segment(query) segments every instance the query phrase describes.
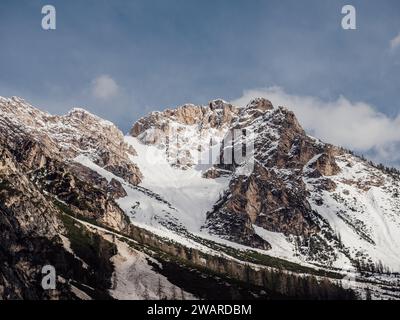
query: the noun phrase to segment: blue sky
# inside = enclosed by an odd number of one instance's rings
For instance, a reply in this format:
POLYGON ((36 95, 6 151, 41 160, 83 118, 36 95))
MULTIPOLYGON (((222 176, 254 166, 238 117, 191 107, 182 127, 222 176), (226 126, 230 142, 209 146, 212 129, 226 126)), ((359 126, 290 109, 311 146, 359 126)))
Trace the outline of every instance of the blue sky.
MULTIPOLYGON (((64 113, 75 106, 81 106, 116 123, 123 131, 127 131, 134 120, 150 111, 178 105, 188 102, 204 104, 211 99, 220 97, 230 101, 243 97, 245 91, 266 88, 280 87, 284 94, 299 97, 312 97, 326 104, 337 101, 342 96, 353 104, 362 101, 375 112, 374 116, 387 119, 393 126, 400 109, 400 45, 393 41, 400 33, 400 1, 281 0, 277 1, 245 0, 145 0, 139 1, 71 0, 65 1, 1 0, 0 8, 0 96, 17 95, 52 113, 64 113), (57 12, 57 30, 44 32, 41 27, 41 7, 46 4, 55 5, 57 12), (354 5, 357 11, 357 30, 342 30, 341 25, 341 7, 348 3, 354 5)), ((400 142, 391 136, 391 147, 400 142)), ((367 151, 366 147, 355 145, 355 149, 367 151)))

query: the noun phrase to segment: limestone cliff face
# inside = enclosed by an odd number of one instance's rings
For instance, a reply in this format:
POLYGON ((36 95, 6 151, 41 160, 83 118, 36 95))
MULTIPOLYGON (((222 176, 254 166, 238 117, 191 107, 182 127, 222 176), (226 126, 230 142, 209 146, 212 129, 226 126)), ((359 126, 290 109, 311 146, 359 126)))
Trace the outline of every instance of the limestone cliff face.
POLYGON ((43 194, 25 173, 28 168, 19 162, 10 150, 4 147, 4 136, 0 136, 0 253, 0 299, 72 299, 76 298, 67 283, 59 283, 56 290, 45 290, 41 287, 42 267, 48 264, 55 266, 60 276, 65 276, 68 268, 72 276, 72 268, 83 275, 86 273, 80 261, 75 260, 71 254, 65 250, 60 235, 65 234, 65 228, 59 217, 59 211, 50 198, 43 194))
MULTIPOLYGON (((246 163, 223 164, 215 166, 204 175, 212 178, 217 176, 220 169, 232 171, 233 177, 223 198, 208 214, 205 228, 214 233, 238 242, 260 248, 264 247, 254 230, 253 225, 261 227, 269 231, 278 232, 288 235, 302 236, 308 238, 312 235, 320 232, 320 222, 317 214, 312 208, 308 200, 309 194, 303 181, 303 175, 326 177, 326 186, 332 187, 328 177, 338 173, 340 169, 335 162, 335 156, 340 153, 338 149, 311 138, 304 132, 293 113, 286 109, 281 107, 274 109, 270 102, 259 99, 255 99, 242 109, 237 118, 232 124, 232 128, 249 129, 254 133, 254 138, 246 140, 254 144, 254 166, 250 172, 244 172, 242 167, 246 167, 246 163)), ((224 155, 221 150, 222 163, 224 155)))
POLYGON ((129 157, 136 154, 135 150, 124 142, 123 133, 111 123, 91 114, 83 109, 74 109, 65 116, 54 116, 36 109, 22 99, 14 97, 8 99, 0 97, 0 131, 6 135, 8 145, 21 154, 26 164, 33 169, 44 166, 46 157, 50 157, 71 160, 80 155, 86 155, 96 164, 134 184, 140 183, 142 176, 136 165, 130 161, 129 157))
POLYGON ((74 161, 75 156, 85 155, 99 166, 122 178, 127 182, 135 185, 140 182, 142 176, 139 170, 129 157, 136 154, 135 150, 124 142, 122 133, 111 123, 101 119, 81 109, 75 109, 65 116, 52 116, 35 108, 18 98, 0 99, 0 130, 3 139, 2 143, 17 161, 23 165, 22 170, 41 188, 65 203, 87 218, 101 221, 113 228, 120 230, 126 227, 127 223, 125 215, 114 200, 127 195, 119 182, 114 179, 109 182, 98 174, 74 161))
POLYGON ((130 224, 128 219, 114 200, 126 194, 119 181, 113 180, 108 183, 107 180, 97 174, 86 167, 75 163, 69 164, 62 163, 55 161, 50 161, 45 169, 37 170, 30 173, 31 179, 45 191, 54 196, 63 203, 65 203, 74 214, 117 230, 123 230, 130 224))
POLYGON ((60 225, 54 213, 55 207, 43 195, 27 176, 21 173, 21 166, 16 160, 14 156, 6 149, 0 148, 0 165, 1 203, 2 209, 10 213, 15 212, 21 213, 14 216, 20 228, 25 232, 39 237, 42 236, 54 237, 60 229, 60 225))
MULTIPOLYGON (((45 291, 41 286, 41 268, 47 264, 55 265, 59 277, 72 279, 102 291, 103 298, 107 296, 105 287, 111 276, 97 280, 94 271, 98 272, 103 266, 94 264, 104 263, 108 273, 111 264, 107 251, 103 257, 89 259, 94 265, 85 264, 73 254, 63 239, 68 238, 68 231, 62 217, 69 214, 118 230, 124 230, 130 222, 114 200, 126 195, 121 183, 114 179, 109 182, 95 172, 73 160, 78 155, 86 155, 99 165, 121 177, 131 184, 140 183, 141 173, 128 157, 136 152, 124 143, 122 133, 112 125, 82 110, 76 110, 63 117, 51 116, 34 108, 17 98, 5 99, 1 97, 0 104, 0 259, 0 297, 7 299, 72 299, 78 298, 71 290, 71 286, 61 279, 56 290, 45 291)), ((93 248, 88 247, 80 249, 84 255, 92 255, 93 248)), ((94 245, 103 245, 100 238, 94 245)))

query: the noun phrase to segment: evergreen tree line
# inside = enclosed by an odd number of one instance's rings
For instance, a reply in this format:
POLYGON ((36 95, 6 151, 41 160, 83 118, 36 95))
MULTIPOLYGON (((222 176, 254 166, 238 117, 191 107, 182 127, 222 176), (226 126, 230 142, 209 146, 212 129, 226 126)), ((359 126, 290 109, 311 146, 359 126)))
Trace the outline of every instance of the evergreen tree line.
POLYGON ((370 160, 367 160, 365 156, 361 154, 362 155, 356 154, 350 150, 345 148, 341 148, 342 150, 343 151, 357 157, 363 161, 367 162, 369 165, 382 171, 392 176, 400 176, 400 170, 397 169, 393 167, 388 167, 382 164, 377 164, 370 160))
POLYGON ((279 270, 263 271, 263 285, 265 289, 273 293, 275 292, 284 297, 289 299, 322 300, 353 300, 357 299, 357 296, 353 290, 343 288, 340 282, 335 283, 324 277, 321 281, 314 276, 301 276, 289 273, 279 270))
POLYGON ((358 260, 354 262, 357 270, 360 274, 372 273, 383 274, 392 274, 392 272, 390 268, 382 263, 382 261, 374 262, 376 263, 369 262, 365 262, 362 260, 358 260))

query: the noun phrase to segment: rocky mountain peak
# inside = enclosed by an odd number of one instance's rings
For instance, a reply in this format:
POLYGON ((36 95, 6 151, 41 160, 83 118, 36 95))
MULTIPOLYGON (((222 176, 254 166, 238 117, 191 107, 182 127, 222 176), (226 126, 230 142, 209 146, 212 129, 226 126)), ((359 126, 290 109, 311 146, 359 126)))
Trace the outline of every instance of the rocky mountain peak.
POLYGON ((222 99, 214 99, 209 102, 208 105, 211 110, 219 109, 223 109, 225 106, 229 106, 230 104, 222 99))
POLYGON ((259 98, 255 98, 250 101, 245 108, 246 109, 256 109, 262 111, 272 110, 273 108, 273 107, 272 103, 268 100, 262 97, 257 97, 259 98))
POLYGON ((97 164, 125 179, 131 183, 136 184, 140 182, 141 174, 137 167, 130 161, 129 156, 136 154, 135 150, 125 142, 123 133, 113 124, 96 116, 81 108, 75 108, 66 115, 61 116, 48 114, 34 107, 20 98, 14 97, 10 98, 1 98, 0 103, 0 130, 9 138, 9 146, 19 143, 19 147, 15 146, 15 152, 21 151, 25 156, 30 155, 27 163, 33 166, 43 166, 49 155, 67 160, 71 160, 80 155, 88 156, 97 164))
POLYGON ((133 126, 130 132, 131 136, 136 137, 144 144, 156 145, 163 149, 168 153, 168 158, 172 165, 185 169, 192 166, 196 162, 195 160, 201 151, 210 148, 210 141, 213 140, 215 144, 222 139, 227 131, 230 127, 232 122, 239 114, 240 108, 236 107, 231 104, 219 99, 211 101, 208 105, 204 106, 191 104, 186 104, 175 109, 167 109, 161 112, 154 112, 138 120, 133 126), (175 145, 170 149, 171 143, 175 145), (174 154, 170 155, 172 149, 174 154))
POLYGON ((83 121, 93 122, 97 122, 102 125, 105 126, 116 126, 111 122, 103 119, 91 113, 83 108, 77 107, 75 107, 69 111, 65 117, 67 117, 79 119, 83 121))

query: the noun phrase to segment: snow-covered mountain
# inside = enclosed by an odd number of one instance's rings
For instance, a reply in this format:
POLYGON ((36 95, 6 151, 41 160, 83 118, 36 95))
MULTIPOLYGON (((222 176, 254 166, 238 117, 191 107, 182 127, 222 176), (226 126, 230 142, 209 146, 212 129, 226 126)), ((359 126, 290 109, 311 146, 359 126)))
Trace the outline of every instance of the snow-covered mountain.
MULTIPOLYGON (((304 261, 340 268, 351 268, 356 259, 360 264, 381 263, 394 271, 400 271, 400 219, 399 176, 397 171, 383 170, 343 149, 322 142, 306 134, 291 111, 281 107, 274 109, 267 100, 257 99, 241 109, 221 101, 213 102, 207 107, 185 105, 173 111, 157 112, 137 122, 126 141, 140 152, 132 159, 144 174, 142 185, 165 198, 175 208, 164 211, 191 232, 208 236, 213 235, 252 247, 261 247, 275 253, 273 242, 290 249, 285 251, 282 257, 296 256, 304 261), (246 172, 244 163, 229 167, 221 163, 210 168, 193 164, 183 171, 168 165, 168 151, 163 136, 174 135, 180 138, 184 155, 188 154, 189 163, 193 163, 192 158, 201 159, 205 157, 195 155, 199 149, 206 153, 206 148, 215 148, 231 128, 250 128, 253 133, 252 142, 255 146, 253 171, 246 172), (211 136, 215 143, 209 143, 211 136)), ((138 206, 133 220, 152 224, 149 212, 145 207, 138 206)), ((151 216, 160 218, 158 225, 165 217, 158 210, 151 216)))
POLYGON ((268 100, 258 97, 242 108, 216 99, 205 106, 187 105, 150 114, 135 123, 126 137, 111 123, 80 109, 75 109, 64 116, 52 116, 33 107, 20 98, 0 98, 1 157, 0 162, 0 226, 8 226, 8 232, 0 236, 0 244, 5 250, 0 257, 10 262, 1 268, 0 297, 58 298, 96 298, 104 295, 117 298, 192 298, 235 297, 271 298, 284 297, 328 298, 354 297, 341 286, 349 286, 361 297, 365 297, 366 288, 376 298, 398 298, 400 293, 398 286, 400 267, 400 174, 395 170, 377 166, 343 148, 332 146, 306 134, 292 112, 282 107, 274 108, 268 100), (43 292, 33 280, 39 273, 41 262, 54 263, 54 255, 64 286, 56 293, 43 292), (30 285, 24 285, 22 279, 32 278, 30 285), (41 252, 38 259, 30 259, 36 251, 41 252), (29 261, 29 268, 22 267, 24 261, 29 261), (306 287, 313 287, 316 291, 306 292, 306 287), (17 246, 20 254, 13 260, 17 246))

